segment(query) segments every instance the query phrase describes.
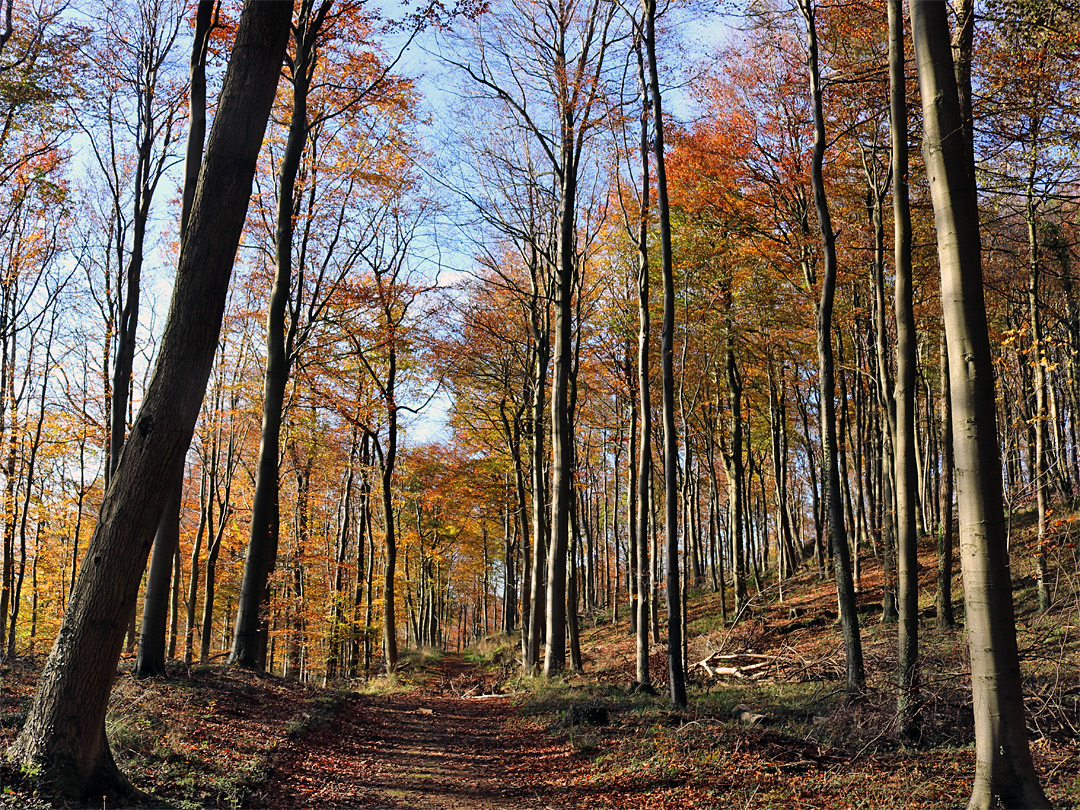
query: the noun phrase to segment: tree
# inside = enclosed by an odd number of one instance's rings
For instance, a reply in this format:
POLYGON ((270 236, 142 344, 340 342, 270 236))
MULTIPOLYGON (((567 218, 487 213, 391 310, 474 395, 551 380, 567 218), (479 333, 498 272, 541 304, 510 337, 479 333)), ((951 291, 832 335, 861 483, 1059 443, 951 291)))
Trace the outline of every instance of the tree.
MULTIPOLYGON (((148 575, 135 672, 140 677, 165 675, 166 631, 170 581, 173 577, 174 558, 178 556, 180 533, 180 514, 183 492, 183 475, 176 482, 156 532, 148 575)), ((189 74, 189 130, 185 153, 185 165, 180 224, 181 233, 186 229, 202 162, 206 125, 206 60, 217 0, 201 0, 197 8, 189 74)))
POLYGON ((411 177, 405 177, 395 189, 402 197, 394 197, 393 188, 362 259, 370 276, 370 291, 359 291, 353 302, 354 309, 367 310, 373 317, 366 319, 352 317, 349 335, 354 353, 376 389, 385 419, 385 442, 380 437, 381 431, 370 430, 379 466, 385 534, 384 605, 384 653, 387 674, 396 670, 398 655, 395 583, 398 546, 394 494, 395 472, 399 449, 399 421, 402 412, 416 412, 415 408, 405 405, 406 384, 410 382, 401 371, 411 358, 411 345, 416 341, 415 322, 422 320, 415 311, 419 301, 435 287, 417 281, 411 248, 431 211, 424 202, 410 208, 405 198, 411 177))
MULTIPOLYGON (((553 675, 566 666, 566 581, 572 493, 573 428, 570 416, 571 369, 573 365, 573 308, 578 255, 578 202, 585 147, 601 120, 606 53, 616 6, 593 0, 511 0, 475 32, 477 62, 453 61, 486 95, 497 101, 538 148, 557 183, 558 222, 554 267, 554 343, 551 361, 553 372, 550 408, 552 452, 551 495, 547 566, 545 675, 553 675)), ((534 597, 533 620, 539 618, 534 597)), ((530 637, 540 629, 530 625, 530 637)))
POLYGON ((664 446, 664 465, 665 515, 669 681, 672 705, 678 709, 687 705, 679 572, 679 530, 677 485, 679 454, 675 423, 674 378, 675 289, 671 237, 671 226, 664 149, 664 124, 656 47, 656 0, 645 0, 644 8, 645 20, 644 42, 646 46, 653 121, 653 151, 656 162, 658 208, 661 237, 661 256, 664 297, 661 345, 662 387, 662 411, 664 446))
POLYGON ((1000 452, 997 437, 993 371, 983 292, 978 205, 970 147, 964 136, 962 109, 953 68, 946 4, 940 0, 913 0, 910 11, 924 121, 923 151, 933 200, 949 361, 955 468, 976 733, 976 772, 968 810, 990 810, 999 800, 1008 808, 1050 808, 1034 769, 1028 744, 1003 513, 1000 452))
POLYGON ((296 180, 309 135, 308 97, 317 64, 317 42, 332 0, 302 0, 294 32, 294 48, 289 64, 292 82, 292 105, 287 143, 279 167, 274 253, 275 273, 267 317, 267 354, 264 383, 262 428, 249 543, 229 662, 242 666, 262 668, 265 664, 265 623, 260 614, 267 597, 266 588, 277 551, 279 522, 278 485, 281 427, 286 387, 292 363, 299 324, 296 317, 287 318, 289 307, 292 291, 294 219, 303 189, 296 189, 296 180))
POLYGON ((819 71, 815 0, 797 0, 807 28, 808 63, 814 123, 814 145, 811 176, 824 256, 820 301, 817 311, 817 345, 819 365, 819 394, 821 402, 821 432, 826 473, 826 504, 829 534, 834 557, 835 572, 846 655, 847 690, 851 693, 861 690, 865 678, 848 542, 844 521, 835 414, 835 379, 832 340, 832 323, 837 271, 835 236, 822 173, 826 142, 821 76, 819 71))
POLYGON ((366 151, 368 136, 364 123, 381 122, 383 116, 371 113, 369 107, 384 108, 391 119, 410 117, 411 84, 387 75, 393 64, 385 65, 379 53, 365 41, 372 29, 363 5, 322 0, 305 0, 300 4, 288 59, 288 131, 277 169, 272 221, 263 223, 274 271, 267 312, 262 429, 249 541, 230 661, 245 667, 264 667, 267 637, 264 610, 269 600, 269 584, 275 565, 280 528, 279 485, 282 428, 286 405, 286 391, 292 372, 310 343, 341 283, 357 262, 361 243, 354 239, 356 205, 351 198, 387 168, 371 154, 392 149, 400 135, 392 125, 383 135, 389 143, 366 151), (346 38, 359 38, 360 47, 346 38))
POLYGON ((908 145, 903 10, 901 0, 888 0, 889 43, 890 106, 894 220, 895 311, 897 327, 897 368, 895 394, 896 410, 894 447, 898 568, 899 636, 898 674, 899 678, 898 712, 902 733, 909 737, 915 735, 915 717, 918 701, 918 577, 916 510, 917 480, 915 465, 916 338, 912 283, 912 229, 908 193, 908 145))
POLYGON ((256 161, 280 72, 292 9, 291 3, 250 1, 242 12, 187 230, 183 237, 172 304, 155 369, 129 439, 110 483, 84 565, 21 732, 8 755, 18 763, 39 770, 44 779, 66 794, 81 800, 93 795, 131 796, 133 790, 117 768, 105 736, 105 712, 126 628, 122 619, 134 606, 153 533, 189 445, 217 343, 228 283, 247 208, 256 161))

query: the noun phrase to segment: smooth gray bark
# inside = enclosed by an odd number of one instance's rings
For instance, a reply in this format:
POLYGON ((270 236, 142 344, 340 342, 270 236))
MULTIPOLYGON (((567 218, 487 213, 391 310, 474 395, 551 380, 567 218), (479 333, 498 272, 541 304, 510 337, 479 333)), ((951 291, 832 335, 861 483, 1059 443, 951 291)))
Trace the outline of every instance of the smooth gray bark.
POLYGON ((953 441, 976 735, 976 772, 968 810, 989 810, 1000 800, 1007 808, 1050 808, 1032 764, 1027 735, 1004 522, 1000 451, 997 437, 994 376, 983 294, 979 215, 970 144, 964 136, 961 100, 957 92, 945 0, 913 0, 910 9, 924 120, 924 159, 929 177, 934 210, 949 361, 954 432, 953 441))
POLYGON ((650 208, 649 123, 651 115, 643 55, 639 44, 636 50, 642 97, 640 120, 639 143, 642 167, 640 208, 637 239, 638 257, 637 281, 638 295, 638 321, 637 383, 640 420, 634 504, 635 531, 631 535, 636 546, 633 557, 636 563, 636 575, 632 578, 635 637, 637 682, 642 686, 651 686, 649 659, 649 606, 651 586, 651 568, 648 543, 650 498, 649 489, 652 464, 651 450, 652 420, 650 374, 650 287, 648 245, 648 213, 650 208))
POLYGON ((895 279, 894 306, 897 329, 897 369, 895 393, 895 474, 899 625, 898 648, 898 718, 902 735, 910 738, 916 737, 919 694, 918 667, 918 561, 916 514, 917 476, 915 458, 916 337, 913 300, 912 231, 908 190, 908 145, 903 13, 902 0, 888 0, 891 146, 893 173, 894 245, 895 279))

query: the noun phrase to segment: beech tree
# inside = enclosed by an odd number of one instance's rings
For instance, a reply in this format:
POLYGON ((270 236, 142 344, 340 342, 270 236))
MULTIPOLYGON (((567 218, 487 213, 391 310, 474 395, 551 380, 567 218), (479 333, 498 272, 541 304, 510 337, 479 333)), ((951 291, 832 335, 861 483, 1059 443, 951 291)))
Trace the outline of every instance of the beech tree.
POLYGON ((964 136, 962 109, 953 68, 946 4, 941 0, 911 0, 911 18, 924 122, 923 149, 934 207, 949 362, 955 468, 976 733, 976 773, 968 810, 990 810, 999 799, 1008 808, 1050 808, 1033 767, 1027 735, 1004 522, 1000 451, 997 439, 994 380, 983 292, 978 204, 970 145, 964 136))
MULTIPOLYGON (((615 5, 591 0, 584 2, 518 2, 514 0, 475 28, 475 61, 458 58, 452 60, 480 90, 512 116, 543 158, 544 168, 551 171, 557 180, 558 222, 554 268, 554 345, 551 359, 553 371, 551 402, 552 479, 547 564, 545 675, 555 674, 566 667, 566 575, 570 530, 573 441, 570 401, 575 275, 577 271, 578 198, 585 148, 602 117, 602 88, 615 5)), ((532 626, 539 620, 534 587, 532 626)))
POLYGON ((274 272, 267 308, 265 366, 261 440, 248 548, 230 661, 241 666, 262 668, 265 664, 268 587, 275 565, 280 525, 278 497, 282 426, 286 408, 286 391, 294 368, 313 339, 339 286, 356 264, 364 240, 352 196, 362 197, 378 184, 386 155, 401 138, 400 121, 411 116, 411 84, 388 74, 396 60, 385 61, 377 49, 363 40, 371 34, 372 24, 362 4, 306 0, 299 7, 288 57, 287 135, 281 151, 272 193, 259 193, 274 216, 261 222, 274 272), (369 145, 374 130, 389 144, 369 145), (361 37, 359 46, 346 42, 346 37, 361 37), (382 129, 386 117, 395 122, 382 129))
POLYGON ((82 801, 91 796, 132 796, 133 789, 117 768, 105 736, 105 712, 126 628, 123 619, 134 607, 153 533, 189 445, 216 346, 229 278, 246 211, 258 153, 280 71, 292 8, 291 2, 251 2, 244 5, 192 209, 191 221, 182 241, 172 305, 153 376, 128 441, 111 480, 83 567, 23 728, 8 756, 26 767, 35 768, 60 791, 82 801))
POLYGON ((901 0, 889 0, 887 10, 889 27, 890 124, 894 220, 895 311, 897 327, 896 419, 894 448, 897 515, 899 638, 899 680, 898 713, 903 733, 914 737, 918 696, 918 573, 916 511, 917 482, 915 464, 916 339, 913 297, 912 230, 908 193, 909 171, 903 9, 901 0))
POLYGON ((820 299, 817 311, 817 341, 821 411, 822 456, 824 460, 827 495, 826 500, 828 528, 834 559, 836 581, 847 661, 847 690, 852 693, 861 690, 865 678, 850 557, 850 549, 845 524, 838 456, 838 440, 835 415, 836 398, 832 338, 832 322, 837 272, 836 239, 822 173, 827 139, 824 116, 816 23, 815 0, 797 0, 807 28, 808 65, 814 124, 814 143, 811 178, 823 249, 823 264, 820 299))

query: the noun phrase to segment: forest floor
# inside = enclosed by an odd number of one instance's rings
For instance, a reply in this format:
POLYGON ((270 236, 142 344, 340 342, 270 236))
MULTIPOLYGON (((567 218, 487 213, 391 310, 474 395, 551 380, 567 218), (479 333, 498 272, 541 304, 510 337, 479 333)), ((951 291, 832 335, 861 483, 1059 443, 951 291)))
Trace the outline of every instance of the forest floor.
MULTIPOLYGON (((974 762, 970 682, 963 629, 937 630, 933 613, 935 550, 928 540, 921 556, 922 737, 915 745, 900 740, 894 723, 895 624, 880 622, 880 564, 866 562, 859 602, 868 681, 864 693, 852 701, 842 692, 843 650, 836 621, 836 590, 811 567, 786 584, 782 601, 775 584, 764 584, 736 625, 721 621, 719 596, 705 588, 692 592, 689 605, 690 708, 672 712, 665 697, 632 690, 634 646, 626 620, 596 615, 583 628, 584 672, 549 681, 516 675, 518 650, 515 640, 492 638, 461 654, 410 653, 400 675, 326 689, 218 666, 175 668, 168 679, 140 681, 120 672, 109 715, 108 731, 117 759, 135 784, 174 808, 430 808, 437 810, 732 808, 963 808, 970 790, 974 762)), ((1057 808, 1080 808, 1080 664, 1076 532, 1080 521, 1068 519, 1052 547, 1056 584, 1054 607, 1046 614, 1036 610, 1026 525, 1014 526, 1013 572, 1033 756, 1048 795, 1057 808)), ((13 660, 0 669, 0 747, 9 744, 26 714, 41 658, 13 660)), ((48 796, 36 794, 28 776, 1 766, 0 808, 64 806, 48 796)), ((659 689, 667 680, 666 647, 651 646, 650 669, 659 689)), ((964 617, 957 576, 957 616, 964 617)))

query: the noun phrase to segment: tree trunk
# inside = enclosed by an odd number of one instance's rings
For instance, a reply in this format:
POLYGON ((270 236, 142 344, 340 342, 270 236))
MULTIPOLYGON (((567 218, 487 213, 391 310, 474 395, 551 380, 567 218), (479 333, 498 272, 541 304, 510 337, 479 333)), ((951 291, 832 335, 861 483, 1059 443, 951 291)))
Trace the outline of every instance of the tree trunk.
POLYGON ((308 127, 307 96, 315 59, 314 39, 324 15, 323 10, 311 17, 311 0, 304 0, 295 32, 296 51, 292 73, 293 95, 288 138, 279 169, 277 209, 275 223, 275 275, 268 308, 261 437, 251 515, 250 532, 229 663, 248 668, 262 668, 264 661, 265 618, 261 615, 268 595, 267 586, 275 565, 279 527, 279 456, 285 392, 291 370, 295 323, 289 323, 287 318, 291 293, 296 179, 307 142, 308 127))
POLYGON ((381 450, 381 445, 376 442, 381 463, 381 495, 384 514, 385 542, 385 562, 383 587, 384 617, 383 647, 387 674, 391 674, 396 670, 398 657, 397 632, 395 602, 395 583, 397 552, 396 523, 392 495, 393 474, 396 462, 398 437, 397 424, 397 408, 394 402, 394 390, 396 371, 396 352, 391 343, 390 356, 390 370, 388 374, 387 419, 387 446, 384 454, 381 450))
POLYGON ((1050 606, 1050 596, 1046 547, 1046 526, 1049 503, 1049 470, 1047 462, 1047 391, 1046 356, 1043 341, 1042 315, 1039 308, 1039 292, 1041 261, 1038 233, 1038 215, 1035 193, 1039 124, 1037 116, 1033 116, 1030 124, 1031 150, 1025 209, 1028 241, 1028 299, 1031 335, 1031 351, 1027 359, 1032 368, 1035 399, 1033 421, 1035 440, 1032 478, 1036 494, 1037 519, 1036 554, 1035 562, 1039 610, 1046 612, 1050 606))
POLYGON ((912 285, 912 231, 908 197, 908 143, 903 18, 902 0, 888 0, 891 140, 893 175, 895 282, 894 305, 897 329, 897 372, 895 394, 895 467, 899 626, 898 659, 898 717, 901 733, 909 739, 915 738, 918 732, 916 715, 919 701, 918 662, 918 552, 916 520, 916 489, 918 485, 915 466, 916 337, 912 285))
POLYGON ((544 463, 546 455, 544 449, 547 374, 549 355, 549 342, 546 309, 540 303, 547 297, 542 290, 537 261, 531 265, 532 281, 531 300, 532 335, 535 353, 532 398, 532 453, 531 460, 533 543, 532 555, 533 567, 529 603, 528 640, 525 651, 524 664, 526 671, 536 674, 540 663, 540 651, 546 620, 546 607, 545 598, 547 571, 546 555, 548 531, 547 520, 547 489, 544 463))
POLYGON ((179 547, 180 511, 182 493, 183 471, 181 470, 179 486, 172 484, 170 496, 158 525, 154 541, 144 598, 144 607, 134 674, 139 678, 164 676, 169 595, 172 578, 172 566, 179 547))
MULTIPOLYGON (((156 531, 144 601, 144 609, 135 674, 141 677, 165 675, 165 624, 163 616, 167 599, 169 569, 175 564, 176 591, 179 592, 179 514, 183 493, 183 477, 182 473, 174 488, 156 531), (172 550, 168 562, 163 557, 172 550)), ((206 128, 206 54, 217 0, 200 0, 197 7, 190 66, 189 113, 190 123, 186 145, 180 226, 181 233, 187 229, 201 166, 206 128)), ((197 564, 197 550, 193 567, 193 577, 197 564)), ((175 649, 175 621, 172 645, 175 649)), ((179 607, 174 603, 174 618, 179 607)))
POLYGON ((862 689, 865 677, 848 543, 844 522, 841 483, 838 469, 833 356, 831 328, 837 269, 834 233, 823 181, 822 167, 826 143, 821 84, 818 65, 818 48, 813 0, 799 0, 799 5, 807 25, 810 79, 814 120, 814 146, 812 168, 812 181, 824 252, 824 266, 817 322, 817 348, 819 364, 819 390, 821 402, 821 433, 826 471, 827 495, 826 499, 828 528, 833 554, 841 622, 846 654, 847 691, 854 694, 862 689))
POLYGON ((950 379, 946 338, 943 330, 940 342, 940 375, 942 472, 939 510, 940 520, 938 528, 938 561, 936 607, 936 623, 940 630, 952 629, 956 625, 952 600, 953 554, 953 456, 952 411, 950 397, 950 379))
POLYGON ((638 225, 638 266, 637 275, 639 324, 638 337, 637 380, 640 421, 636 476, 636 525, 634 533, 636 545, 636 588, 634 606, 636 638, 636 679, 641 686, 651 685, 649 666, 649 608, 651 597, 651 565, 649 549, 650 480, 652 475, 651 452, 652 422, 650 372, 650 286, 648 248, 648 212, 650 207, 649 128, 650 111, 643 56, 639 46, 636 50, 643 103, 641 112, 640 141, 642 172, 641 212, 638 225))
POLYGON ((661 235, 661 258, 664 293, 661 354, 663 392, 662 403, 664 459, 666 563, 666 596, 668 615, 668 649, 670 698, 673 708, 680 709, 687 705, 683 651, 679 570, 678 490, 677 486, 678 448, 675 426, 674 327, 674 284, 670 220, 664 151, 664 123, 656 51, 656 0, 645 0, 645 34, 653 119, 653 148, 656 164, 658 206, 661 235))
POLYGON ((1026 727, 1004 524, 1000 450, 997 441, 993 369, 983 295, 977 192, 973 180, 971 148, 965 139, 950 46, 946 4, 938 0, 912 0, 911 17, 924 119, 924 157, 931 183, 949 358, 961 544, 976 730, 976 773, 968 810, 989 810, 999 799, 1008 808, 1049 808, 1031 760, 1026 727))
POLYGON ((174 483, 182 469, 217 345, 230 275, 246 213, 257 159, 282 63, 292 10, 291 3, 247 2, 240 19, 187 231, 182 236, 175 288, 152 379, 105 496, 84 565, 22 730, 8 755, 24 766, 39 768, 45 780, 74 798, 131 795, 131 787, 117 769, 105 737, 105 713, 126 627, 116 617, 126 616, 134 605, 155 528, 174 483))
POLYGON ((544 675, 552 676, 566 667, 566 573, 571 503, 572 451, 572 423, 570 417, 570 379, 572 361, 573 310, 572 306, 575 266, 576 163, 572 144, 574 123, 572 109, 563 112, 562 179, 559 220, 559 253, 556 281, 552 396, 551 400, 552 474, 546 600, 547 640, 544 663, 544 675))

